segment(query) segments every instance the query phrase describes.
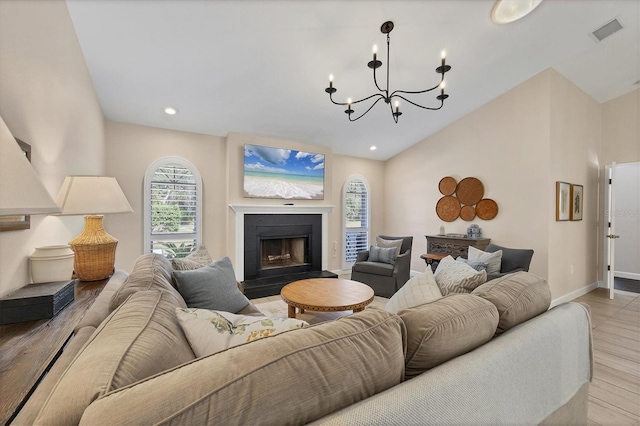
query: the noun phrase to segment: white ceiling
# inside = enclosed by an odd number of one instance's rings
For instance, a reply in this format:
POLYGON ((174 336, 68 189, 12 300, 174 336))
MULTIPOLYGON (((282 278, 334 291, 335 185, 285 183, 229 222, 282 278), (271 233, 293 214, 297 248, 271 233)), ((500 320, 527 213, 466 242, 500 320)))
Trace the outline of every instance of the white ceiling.
MULTIPOLYGON (((510 25, 494 25, 489 18, 494 0, 402 1, 271 1, 212 1, 160 0, 154 1, 66 0, 106 118, 113 120, 163 128, 224 136, 233 131, 331 147, 334 153, 386 160, 545 69, 551 66, 599 102, 604 102, 639 88, 632 84, 640 79, 640 0, 545 0, 532 14, 510 25), (394 123, 388 108, 381 102, 359 121, 349 123, 343 108, 331 104, 325 91, 330 73, 335 75, 336 99, 359 98, 375 93, 371 73, 366 64, 371 58, 371 45, 379 45, 379 59, 386 60, 385 37, 378 29, 385 20, 394 20, 395 28, 391 35, 391 89, 419 90, 436 85, 439 77, 434 70, 440 63, 440 51, 446 48, 452 70, 446 77, 448 98, 442 111, 426 111, 404 104, 398 125, 394 123), (616 16, 626 28, 597 44, 588 34, 616 16), (178 108, 179 114, 170 117, 162 111, 166 105, 178 108), (369 151, 370 145, 377 145, 379 150, 369 151)), ((435 91, 418 98, 421 103, 437 105, 435 91)))

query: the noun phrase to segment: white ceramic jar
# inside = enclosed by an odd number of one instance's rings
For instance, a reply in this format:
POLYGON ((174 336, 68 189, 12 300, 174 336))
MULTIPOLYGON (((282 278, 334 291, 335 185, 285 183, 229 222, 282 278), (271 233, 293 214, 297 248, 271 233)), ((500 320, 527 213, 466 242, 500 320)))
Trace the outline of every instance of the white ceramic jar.
POLYGON ((61 281, 70 280, 73 274, 74 252, 70 249, 69 245, 56 245, 52 246, 37 247, 30 257, 30 268, 32 283, 39 283, 61 281))

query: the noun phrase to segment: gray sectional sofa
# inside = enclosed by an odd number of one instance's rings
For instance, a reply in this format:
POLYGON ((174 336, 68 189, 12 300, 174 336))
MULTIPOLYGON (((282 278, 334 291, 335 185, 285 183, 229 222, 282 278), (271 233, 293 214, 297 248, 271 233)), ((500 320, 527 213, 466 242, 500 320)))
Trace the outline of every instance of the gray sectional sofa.
MULTIPOLYGON (((410 318, 422 315, 410 309, 394 314, 373 308, 333 321, 269 337, 196 359, 176 319, 175 308, 186 304, 173 286, 171 264, 159 255, 143 255, 130 274, 117 270, 79 326, 68 346, 15 419, 14 424, 70 425, 129 424, 249 425, 320 424, 326 425, 525 424, 586 424, 588 388, 592 373, 591 331, 588 310, 580 304, 566 303, 514 326, 476 348, 421 373, 416 371, 414 357, 411 374, 405 374, 408 353, 428 344, 435 329, 426 330, 410 318), (425 334, 416 341, 417 328, 425 334)), ((460 300, 477 304, 481 316, 464 318, 466 322, 498 322, 496 307, 476 296, 456 295, 460 300)), ((256 307, 249 303, 244 312, 258 314, 256 307)), ((417 308, 426 314, 434 310, 425 305, 417 308)), ((434 303, 453 303, 454 299, 444 298, 434 303)))

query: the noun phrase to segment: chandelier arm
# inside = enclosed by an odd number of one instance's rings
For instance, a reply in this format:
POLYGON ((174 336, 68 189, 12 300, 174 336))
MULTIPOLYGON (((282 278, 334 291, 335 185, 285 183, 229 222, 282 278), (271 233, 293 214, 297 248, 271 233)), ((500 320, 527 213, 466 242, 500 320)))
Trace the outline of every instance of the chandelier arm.
POLYGON ((399 116, 398 114, 394 114, 393 109, 393 107, 390 101, 388 104, 389 105, 391 114, 394 121, 397 125, 399 116))
MULTIPOLYGON (((375 97, 379 97, 379 98, 376 102, 381 99, 385 99, 383 95, 379 93, 376 93, 362 99, 354 101, 351 102, 351 105, 365 101, 375 97)), ((329 94, 331 102, 335 104, 335 105, 346 106, 350 104, 346 102, 345 103, 337 102, 332 99, 332 94, 329 94)))
POLYGON ((361 118, 369 112, 380 100, 385 99, 381 94, 376 94, 379 96, 380 96, 366 111, 356 118, 354 119, 351 118, 351 115, 349 115, 349 121, 356 121, 361 118))
POLYGON ((428 110, 438 110, 442 108, 445 100, 441 100, 441 104, 438 108, 432 107, 426 107, 418 104, 400 95, 394 94, 396 95, 392 95, 392 97, 396 97, 401 99, 417 107, 428 110))
MULTIPOLYGON (((377 81, 376 74, 376 68, 374 68, 373 71, 373 76, 374 82, 376 87, 379 91, 384 93, 386 91, 379 87, 379 85, 377 81)), ((387 88, 388 90, 388 87, 387 88)))
POLYGON ((444 80, 444 75, 443 77, 439 83, 435 86, 431 88, 420 91, 411 91, 397 90, 393 92, 390 96, 390 98, 395 97, 397 93, 410 94, 420 94, 429 92, 434 90, 440 87, 440 86, 444 80))

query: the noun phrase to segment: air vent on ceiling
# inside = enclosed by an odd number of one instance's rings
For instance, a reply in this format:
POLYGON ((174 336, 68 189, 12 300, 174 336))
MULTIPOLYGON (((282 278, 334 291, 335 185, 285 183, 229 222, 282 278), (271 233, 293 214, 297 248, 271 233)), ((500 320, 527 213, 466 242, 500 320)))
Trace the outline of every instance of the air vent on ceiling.
POLYGON ((592 37, 598 42, 599 42, 620 30, 624 28, 621 23, 616 17, 614 19, 603 25, 591 33, 592 37))

